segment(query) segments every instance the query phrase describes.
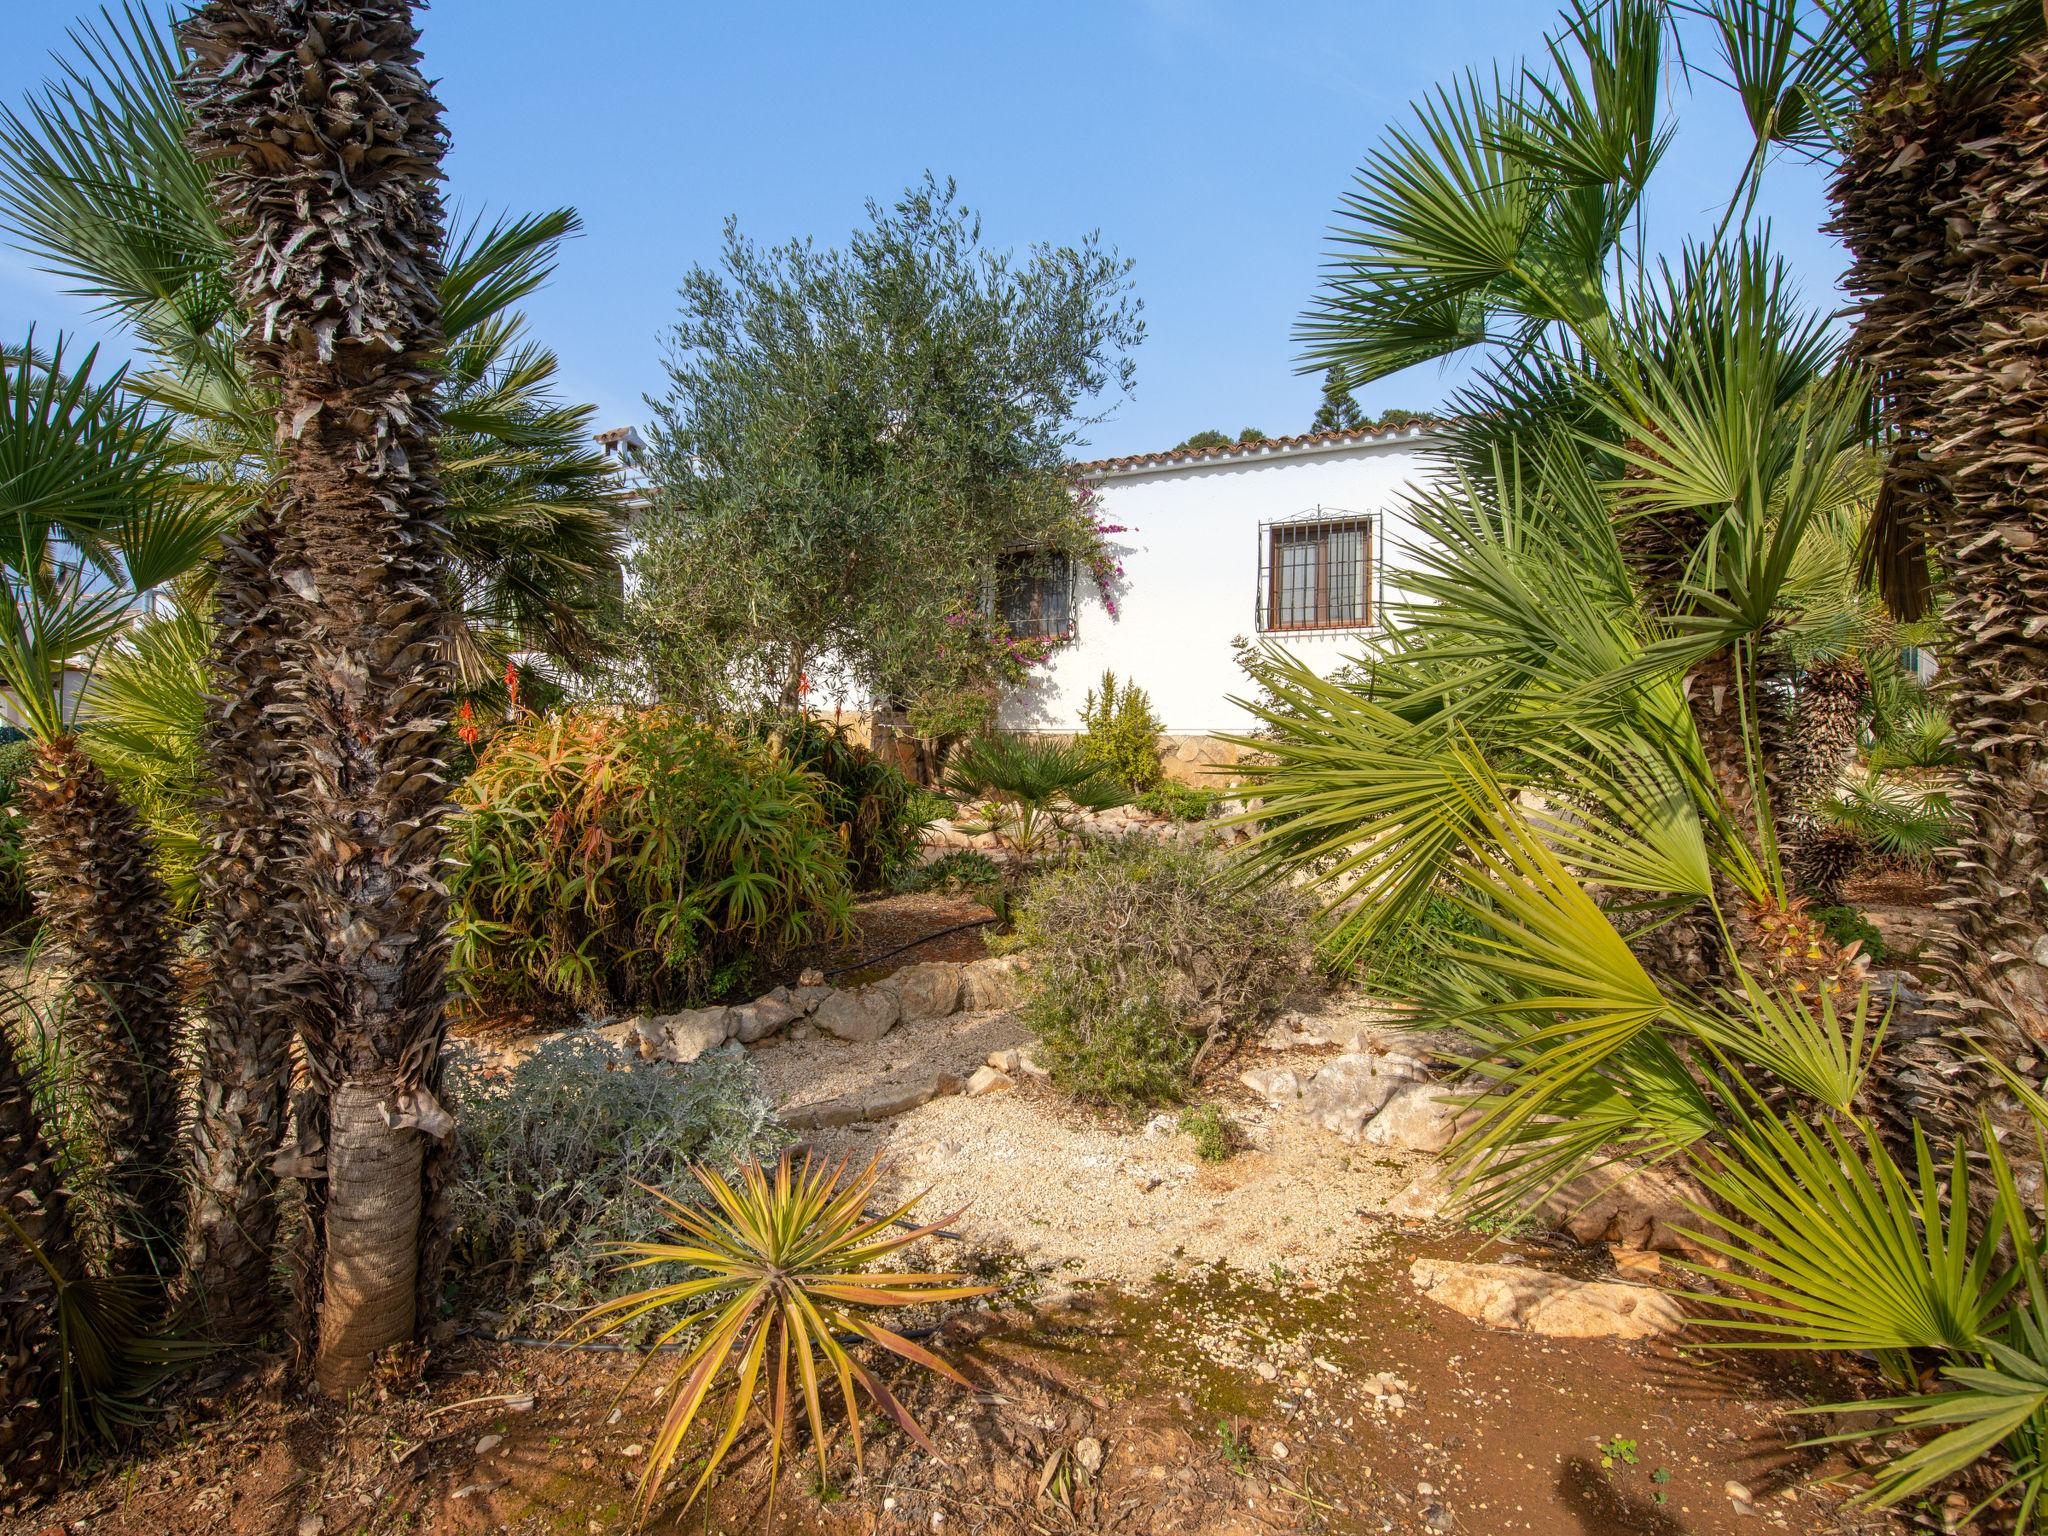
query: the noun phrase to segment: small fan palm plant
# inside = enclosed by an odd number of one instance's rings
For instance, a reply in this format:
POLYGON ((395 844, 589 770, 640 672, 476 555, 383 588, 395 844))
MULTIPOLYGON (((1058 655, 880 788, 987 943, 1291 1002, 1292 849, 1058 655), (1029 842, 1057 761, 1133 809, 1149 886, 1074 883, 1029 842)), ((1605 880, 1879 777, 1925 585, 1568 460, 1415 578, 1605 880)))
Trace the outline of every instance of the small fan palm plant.
POLYGON ((909 1336, 875 1321, 872 1312, 988 1295, 961 1273, 907 1272, 885 1268, 885 1261, 940 1231, 953 1217, 924 1225, 908 1220, 914 1200, 877 1216, 868 1209, 879 1176, 875 1162, 849 1176, 846 1163, 795 1162, 786 1151, 771 1172, 758 1164, 743 1165, 736 1184, 707 1167, 694 1170, 709 1206, 691 1206, 655 1191, 671 1212, 674 1240, 623 1244, 612 1250, 632 1269, 682 1264, 688 1277, 614 1299, 589 1311, 577 1326, 589 1338, 607 1334, 654 1313, 664 1324, 633 1381, 659 1357, 654 1351, 689 1340, 662 1388, 667 1406, 640 1482, 638 1516, 643 1521, 674 1469, 692 1427, 730 1382, 731 1403, 685 1503, 694 1501, 722 1465, 762 1393, 771 1506, 797 1399, 810 1426, 821 1482, 829 1477, 828 1393, 836 1386, 857 1466, 862 1462, 859 1398, 862 1394, 926 1452, 935 1448, 888 1385, 848 1347, 867 1343, 964 1386, 960 1371, 909 1336))
POLYGON ((955 752, 944 783, 950 794, 978 805, 984 826, 1019 865, 1029 866, 1043 856, 1073 825, 1082 812, 1104 810, 1129 803, 1131 797, 1104 763, 1092 758, 1076 743, 1035 739, 1017 735, 989 734, 977 738, 955 752))

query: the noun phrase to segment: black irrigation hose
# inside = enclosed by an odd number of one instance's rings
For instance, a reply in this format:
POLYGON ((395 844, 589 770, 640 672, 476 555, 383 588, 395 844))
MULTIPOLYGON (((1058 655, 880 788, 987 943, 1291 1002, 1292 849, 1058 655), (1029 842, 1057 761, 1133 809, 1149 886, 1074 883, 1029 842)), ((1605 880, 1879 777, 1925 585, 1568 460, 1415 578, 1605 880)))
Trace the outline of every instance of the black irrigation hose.
POLYGON ((829 978, 864 969, 894 956, 951 934, 996 923, 1000 920, 996 915, 991 915, 951 926, 926 935, 890 950, 823 973, 829 978))

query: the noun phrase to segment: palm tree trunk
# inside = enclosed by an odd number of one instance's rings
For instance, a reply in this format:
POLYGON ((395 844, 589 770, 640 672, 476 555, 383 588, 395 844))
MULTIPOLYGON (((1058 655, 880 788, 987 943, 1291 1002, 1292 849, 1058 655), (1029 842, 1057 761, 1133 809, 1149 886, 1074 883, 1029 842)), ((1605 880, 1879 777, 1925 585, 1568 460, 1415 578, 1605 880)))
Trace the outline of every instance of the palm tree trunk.
MULTIPOLYGON (((1969 536, 1958 536, 1957 457, 1940 416, 1947 371, 1967 366, 1985 337, 1976 333, 1954 262, 1968 180, 1982 181, 1990 166, 1966 145, 2001 144, 1993 100, 1964 100, 1923 77, 1909 74, 1878 79, 1867 92, 1850 144, 1829 191, 1835 214, 1829 230, 1843 240, 1852 258, 1844 283, 1856 310, 1851 350, 1871 369, 1891 442, 1866 560, 1895 614, 1917 618, 1929 594, 1928 544, 1943 551, 1951 595, 1950 630, 1961 639, 1951 665, 1962 696, 1993 711, 1979 722, 1957 708, 1958 736, 1977 749, 1969 786, 1977 818, 1950 867, 1965 899, 1960 922, 1980 934, 2029 905, 2027 892, 2002 890, 1995 871, 2012 870, 2038 842, 2040 786, 2019 774, 2007 787, 1998 778, 2018 766, 2000 746, 2013 741, 2011 705, 2026 709, 2024 680, 2007 706, 1996 702, 2001 686, 1985 673, 2016 621, 2001 606, 2023 590, 1995 566, 1997 537, 1979 550, 1968 546, 1984 532, 1980 496, 1969 536), (2001 819, 1995 801, 2008 790, 2034 806, 2001 819), (1969 631, 1989 621, 1988 645, 1969 631)), ((2027 954, 1993 942, 1976 955, 1961 937, 1936 958, 1945 993, 1894 1021, 1885 1089, 1897 1123, 1913 1118, 1940 1140, 1966 1132, 1986 1094, 1986 1076, 1969 1044, 1972 1036, 1992 1035, 2011 1059, 2026 1028, 2007 1025, 2015 999, 1986 996, 2027 954)), ((2038 442, 2038 424, 2000 418, 1999 425, 2038 442)))
POLYGON ((0 1218, 0 1358, 0 1514, 10 1509, 17 1500, 46 1490, 56 1480, 61 1458, 61 1420, 57 1392, 61 1361, 56 1306, 59 1283, 78 1280, 84 1270, 53 1153, 41 1133, 30 1087, 19 1066, 10 1037, 0 1029, 0 1218))
POLYGON ((73 736, 41 742, 25 800, 37 906, 66 955, 72 978, 64 1025, 81 1062, 113 1194, 113 1260, 117 1269, 169 1278, 175 1271, 179 1249, 172 1214, 184 1206, 176 1155, 178 1108, 174 1069, 180 1012, 173 979, 168 897, 152 865, 142 820, 73 736))
POLYGON ((1847 662, 1829 661, 1810 666, 1799 679, 1786 718, 1780 723, 1778 749, 1772 754, 1773 796, 1787 869, 1801 890, 1828 906, 1840 901, 1840 885, 1855 857, 1855 839, 1822 821, 1821 808, 1832 798, 1860 745, 1862 708, 1868 689, 1861 669, 1847 662))
POLYGON ((324 1235, 315 1377, 337 1396, 366 1380, 376 1352, 412 1338, 431 1275, 422 1272, 422 1213, 434 1210, 421 1139, 453 1128, 433 1096, 442 1039, 447 900, 437 877, 446 797, 447 604, 435 452, 442 213, 436 183, 445 143, 438 104, 421 74, 410 5, 394 0, 210 0, 185 30, 201 75, 192 86, 196 134, 226 165, 220 185, 238 241, 236 267, 249 315, 262 317, 248 343, 253 363, 278 382, 284 480, 277 565, 296 639, 279 714, 305 777, 303 854, 296 860, 294 911, 307 959, 294 993, 309 1074, 327 1098, 324 1235))
POLYGON ((2048 283, 2048 212, 2040 192, 2048 177, 2048 48, 2024 56, 1985 122, 1959 147, 1952 197, 1930 209, 1931 220, 1950 232, 1936 292, 1953 313, 1954 346, 1932 362, 1931 456, 1939 461, 1951 496, 1933 540, 1950 585, 1952 713, 1965 766, 1958 804, 1969 816, 1970 835, 1948 872, 1945 906, 1955 917, 1953 939, 1938 950, 1945 986, 1936 1003, 1962 1032, 1990 1036, 2012 1054, 2038 1055, 2048 1040, 2048 684, 2048 283))
POLYGON ((285 981, 292 937, 281 919, 293 846, 293 820, 287 813, 298 785, 266 712, 277 706, 287 644, 272 573, 276 529, 271 509, 264 505, 224 547, 216 568, 214 674, 202 747, 208 774, 208 856, 201 864, 211 976, 199 1054, 199 1094, 191 1135, 193 1174, 185 1259, 186 1301, 217 1340, 245 1340, 265 1331, 276 1314, 272 1266, 278 1220, 273 1160, 284 1130, 291 1030, 285 981))

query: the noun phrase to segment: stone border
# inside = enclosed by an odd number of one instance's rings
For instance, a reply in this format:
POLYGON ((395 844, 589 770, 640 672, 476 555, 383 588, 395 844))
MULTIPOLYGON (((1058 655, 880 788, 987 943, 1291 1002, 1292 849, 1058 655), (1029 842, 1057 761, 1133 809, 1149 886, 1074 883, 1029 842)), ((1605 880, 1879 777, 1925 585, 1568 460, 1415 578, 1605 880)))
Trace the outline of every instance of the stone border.
POLYGON ((907 966, 877 982, 852 989, 826 985, 821 971, 804 971, 795 987, 782 986, 749 1003, 630 1018, 614 1029, 645 1059, 686 1063, 731 1041, 750 1046, 782 1032, 794 1039, 814 1038, 820 1032, 851 1043, 879 1040, 900 1022, 919 1022, 965 1012, 995 1011, 1016 1006, 1022 999, 1023 960, 1013 955, 962 962, 928 962, 907 966))

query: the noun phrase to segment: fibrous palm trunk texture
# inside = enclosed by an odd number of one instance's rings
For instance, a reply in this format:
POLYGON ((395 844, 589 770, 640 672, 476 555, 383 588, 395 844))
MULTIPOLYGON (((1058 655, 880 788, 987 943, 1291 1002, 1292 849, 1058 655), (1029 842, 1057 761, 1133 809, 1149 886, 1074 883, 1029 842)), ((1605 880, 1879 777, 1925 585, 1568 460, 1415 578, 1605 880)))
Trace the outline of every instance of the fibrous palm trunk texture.
POLYGON ((0 1029, 0 1217, 0 1358, 0 1514, 53 1484, 60 1467, 59 1338, 56 1310, 59 1285, 79 1279, 83 1269, 53 1151, 41 1133, 31 1090, 6 1032, 0 1029))
POLYGON ((208 783, 205 805, 208 857, 200 863, 210 976, 199 1046, 199 1092, 191 1131, 192 1191, 186 1235, 185 1304, 214 1339, 241 1341, 263 1332, 276 1316, 272 1269, 278 1222, 274 1160, 284 1131, 292 1029, 286 988, 297 948, 284 916, 295 845, 291 810, 299 784, 269 713, 279 705, 288 640, 272 569, 277 530, 266 505, 224 543, 216 568, 212 672, 202 747, 208 783))
POLYGON ((1854 836, 1829 825, 1821 815, 1856 756, 1861 740, 1862 709, 1869 689, 1860 666, 1833 659, 1809 667, 1796 681, 1771 754, 1773 804, 1778 818, 1780 842, 1789 873, 1800 890, 1827 906, 1838 903, 1842 884, 1856 860, 1860 848, 1854 836))
POLYGON ((323 1230, 315 1375, 324 1391, 340 1394, 366 1380, 377 1352, 412 1338, 438 1240, 421 1229, 435 1207, 425 1142, 452 1129, 434 1098, 442 1036, 447 899, 437 876, 446 800, 447 601, 435 453, 442 211, 437 182, 446 140, 439 106, 422 74, 410 4, 303 0, 210 0, 184 29, 196 60, 191 92, 197 139, 224 167, 217 185, 237 241, 236 274, 252 324, 247 354, 278 386, 282 475, 275 565, 293 638, 277 716, 305 785, 292 917, 306 952, 291 998, 309 1077, 325 1099, 323 1230))
POLYGON ((1989 1037, 2009 1053, 2036 1055, 2048 1039, 2048 677, 2048 49, 2028 53, 1974 132, 1955 150, 1956 170, 1931 214, 1948 236, 1936 278, 1938 298, 1953 311, 1953 346, 1930 363, 1932 402, 1928 456, 1940 465, 1950 496, 1933 543, 1950 587, 1951 711, 1965 770, 1958 800, 1972 833, 1949 867, 1944 906, 1954 915, 1953 937, 1939 951, 1946 985, 1936 1002, 1960 1030, 1989 1037))
POLYGON ((2044 262, 2048 262, 2048 138, 2043 122, 2042 55, 2036 51, 1996 90, 1970 94, 1911 75, 1877 82, 1868 94, 1853 142, 1831 188, 1833 227, 1852 253, 1846 284, 1857 306, 1854 349, 1873 368, 1892 441, 1877 526, 1896 531, 1872 545, 1876 571, 1895 608, 1910 615, 1926 577, 1925 548, 1935 551, 1948 598, 1947 686, 1966 773, 1958 798, 1969 828, 1945 864, 1953 934, 1937 951, 1938 986, 1920 1033, 1893 1031, 1905 1107, 1950 1131, 1964 1129, 1983 1090, 1972 1049, 1981 1042, 2010 1060, 2048 1042, 2048 866, 2040 836, 2048 806, 2048 763, 2039 746, 2048 724, 2048 648, 2041 630, 2048 603, 2048 334, 2044 262))
POLYGON ((71 982, 62 1024, 84 1079, 91 1120, 107 1166, 113 1264, 119 1270, 168 1278, 175 1272, 178 1248, 175 1215, 183 1206, 176 1154, 178 1107, 174 1061, 178 1040, 179 1007, 173 975, 168 896, 152 864, 144 823, 73 736, 42 742, 24 801, 38 911, 66 957, 71 982))

